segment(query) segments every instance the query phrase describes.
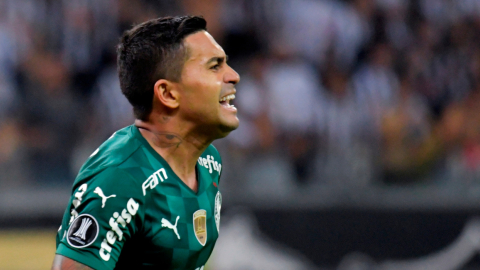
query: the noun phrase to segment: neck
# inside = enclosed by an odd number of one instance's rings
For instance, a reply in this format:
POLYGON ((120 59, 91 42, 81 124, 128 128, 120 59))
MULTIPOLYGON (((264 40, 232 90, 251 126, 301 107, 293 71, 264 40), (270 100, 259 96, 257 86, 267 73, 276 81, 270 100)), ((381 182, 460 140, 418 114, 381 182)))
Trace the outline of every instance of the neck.
POLYGON ((148 121, 136 120, 135 124, 139 129, 143 136, 157 153, 163 157, 170 166, 176 175, 188 186, 193 190, 197 192, 198 186, 196 176, 195 167, 199 157, 205 150, 211 142, 207 140, 199 140, 199 137, 192 134, 188 130, 177 123, 174 123, 173 119, 167 120, 163 118, 163 122, 157 121, 151 117, 148 121))

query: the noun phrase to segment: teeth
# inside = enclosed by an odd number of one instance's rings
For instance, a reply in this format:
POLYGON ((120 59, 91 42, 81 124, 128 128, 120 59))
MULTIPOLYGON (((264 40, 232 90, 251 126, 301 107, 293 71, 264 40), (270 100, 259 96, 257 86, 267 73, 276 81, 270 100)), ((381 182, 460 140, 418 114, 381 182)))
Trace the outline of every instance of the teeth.
POLYGON ((233 94, 229 94, 231 95, 226 96, 221 99, 220 98, 220 102, 228 101, 231 100, 235 99, 235 95, 233 94))

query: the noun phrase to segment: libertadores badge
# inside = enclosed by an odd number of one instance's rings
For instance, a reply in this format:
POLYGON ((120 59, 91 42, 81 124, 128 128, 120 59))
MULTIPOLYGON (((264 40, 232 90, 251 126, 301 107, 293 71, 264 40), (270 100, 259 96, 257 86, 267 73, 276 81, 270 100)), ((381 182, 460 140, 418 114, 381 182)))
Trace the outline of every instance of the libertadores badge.
POLYGON ((218 191, 215 198, 215 202, 214 215, 217 231, 218 232, 219 232, 220 220, 220 214, 222 201, 222 197, 220 191, 218 191))
POLYGON ((88 246, 92 244, 96 239, 98 235, 99 229, 98 223, 94 217, 88 214, 81 214, 73 221, 67 233, 67 242, 73 247, 79 248, 83 248, 88 246))
POLYGON ((207 239, 206 215, 206 210, 201 209, 196 211, 193 215, 193 220, 194 232, 197 239, 202 246, 205 246, 207 239))

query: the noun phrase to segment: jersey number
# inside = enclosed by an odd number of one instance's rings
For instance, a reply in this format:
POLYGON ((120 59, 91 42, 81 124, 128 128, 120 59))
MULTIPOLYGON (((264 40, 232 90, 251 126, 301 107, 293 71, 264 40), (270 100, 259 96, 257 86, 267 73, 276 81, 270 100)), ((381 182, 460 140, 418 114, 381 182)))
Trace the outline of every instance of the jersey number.
POLYGON ((78 190, 74 195, 75 198, 72 202, 74 209, 72 209, 71 213, 71 217, 69 223, 70 224, 72 223, 74 219, 78 216, 78 212, 75 209, 80 205, 84 194, 87 189, 88 185, 86 183, 82 185, 81 185, 78 190))

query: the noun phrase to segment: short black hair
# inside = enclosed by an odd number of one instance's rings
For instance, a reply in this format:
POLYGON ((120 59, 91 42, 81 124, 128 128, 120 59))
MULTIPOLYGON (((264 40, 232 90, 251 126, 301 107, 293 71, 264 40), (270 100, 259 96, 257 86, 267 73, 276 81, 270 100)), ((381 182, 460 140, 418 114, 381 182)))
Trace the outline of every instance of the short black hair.
POLYGON ((161 79, 165 79, 178 82, 181 78, 181 73, 188 54, 183 42, 185 37, 189 35, 206 29, 206 21, 202 17, 196 16, 179 16, 177 17, 166 17, 150 20, 134 26, 132 29, 125 31, 117 47, 117 61, 120 84, 122 92, 133 107, 134 114, 137 119, 146 120, 152 109, 153 103, 153 90, 155 82, 161 79))

